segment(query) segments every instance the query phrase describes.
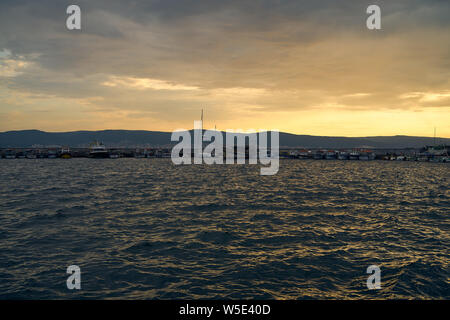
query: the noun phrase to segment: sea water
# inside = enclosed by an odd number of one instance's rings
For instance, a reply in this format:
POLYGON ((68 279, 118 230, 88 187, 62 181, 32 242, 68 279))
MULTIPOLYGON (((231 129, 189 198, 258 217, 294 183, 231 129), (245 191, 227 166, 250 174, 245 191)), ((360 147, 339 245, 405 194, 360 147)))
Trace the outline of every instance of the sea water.
POLYGON ((450 218, 449 164, 435 163, 372 161, 343 161, 281 160, 278 175, 261 177, 258 165, 173 165, 169 159, 0 159, 0 299, 113 299, 189 299, 210 298, 268 299, 389 298, 450 298, 450 218), (67 266, 78 265, 81 271, 81 290, 69 290, 66 285, 67 266), (369 265, 378 265, 381 271, 381 290, 368 290, 366 269, 369 265))

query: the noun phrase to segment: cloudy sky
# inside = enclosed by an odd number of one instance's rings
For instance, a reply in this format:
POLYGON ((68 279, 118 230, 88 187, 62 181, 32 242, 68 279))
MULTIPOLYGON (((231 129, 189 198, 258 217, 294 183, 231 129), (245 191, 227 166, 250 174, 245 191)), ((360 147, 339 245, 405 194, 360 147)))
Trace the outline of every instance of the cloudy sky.
POLYGON ((274 129, 301 134, 353 136, 398 135, 432 136, 436 126, 438 136, 450 138, 450 2, 446 0, 351 1, 251 0, 184 0, 134 1, 112 0, 89 1, 23 0, 0 0, 0 131, 27 129, 58 131, 116 129, 136 129, 170 131, 180 128, 192 128, 194 120, 199 119, 201 107, 205 109, 205 126, 221 129, 274 129), (66 7, 77 3, 82 9, 82 31, 69 31, 66 27, 66 7), (367 30, 366 25, 366 9, 371 3, 381 6, 382 30, 367 30))

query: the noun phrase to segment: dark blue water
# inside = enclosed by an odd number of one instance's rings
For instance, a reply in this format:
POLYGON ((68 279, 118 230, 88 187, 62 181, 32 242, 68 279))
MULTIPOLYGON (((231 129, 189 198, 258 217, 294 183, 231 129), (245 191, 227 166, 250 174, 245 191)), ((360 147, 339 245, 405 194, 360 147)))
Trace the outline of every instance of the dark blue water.
POLYGON ((274 176, 259 176, 259 166, 224 165, 220 166, 174 166, 169 159, 70 159, 2 160, 0 164, 0 298, 46 299, 51 298, 123 298, 127 299, 218 298, 296 299, 319 298, 450 298, 450 218, 449 164, 403 162, 313 161, 281 160, 279 173, 274 176), (77 264, 81 269, 82 290, 68 290, 66 286, 66 267, 77 264), (366 286, 366 268, 373 263, 381 268, 381 290, 368 290, 366 286))

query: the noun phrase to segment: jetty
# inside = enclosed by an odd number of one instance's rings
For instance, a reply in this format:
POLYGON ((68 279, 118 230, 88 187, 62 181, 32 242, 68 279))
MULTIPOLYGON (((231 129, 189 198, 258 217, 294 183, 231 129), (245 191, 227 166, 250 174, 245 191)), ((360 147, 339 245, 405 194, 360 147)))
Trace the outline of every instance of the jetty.
MULTIPOLYGON (((450 163, 450 146, 446 145, 440 145, 438 146, 426 146, 422 148, 370 149, 363 148, 341 149, 307 148, 280 147, 279 156, 281 159, 316 160, 347 160, 370 161, 374 160, 401 161, 436 162, 450 163)), ((29 159, 60 158, 64 159, 77 158, 88 158, 92 157, 92 153, 91 148, 86 147, 80 148, 58 147, 17 148, 0 148, 0 159, 29 159)), ((119 148, 106 148, 110 159, 126 158, 171 158, 172 147, 167 147, 145 148, 131 148, 127 147, 119 148)), ((248 146, 245 150, 245 158, 248 159, 248 146)), ((227 151, 224 147, 224 157, 227 151)), ((235 149, 235 156, 238 154, 235 149)))

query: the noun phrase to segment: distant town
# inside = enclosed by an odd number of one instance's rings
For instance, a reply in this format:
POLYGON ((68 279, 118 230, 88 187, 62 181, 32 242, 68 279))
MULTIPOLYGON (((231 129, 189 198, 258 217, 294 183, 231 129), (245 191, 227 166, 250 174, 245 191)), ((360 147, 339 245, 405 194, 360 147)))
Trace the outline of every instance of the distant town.
MULTIPOLYGON (((426 146, 422 148, 403 148, 381 149, 358 148, 344 149, 310 148, 280 147, 280 158, 285 159, 339 160, 350 160, 369 161, 373 160, 406 161, 435 162, 450 163, 449 145, 439 145, 435 146, 426 146)), ((65 159, 76 158, 108 158, 112 159, 123 158, 171 158, 171 147, 123 148, 108 148, 100 142, 95 142, 90 147, 74 148, 57 146, 24 148, 0 148, 0 158, 7 159, 41 159, 48 158, 52 159, 59 158, 65 159)), ((248 147, 245 151, 245 157, 248 158, 248 147)), ((227 152, 224 147, 224 158, 227 152)), ((235 158, 237 153, 235 148, 235 158)))

